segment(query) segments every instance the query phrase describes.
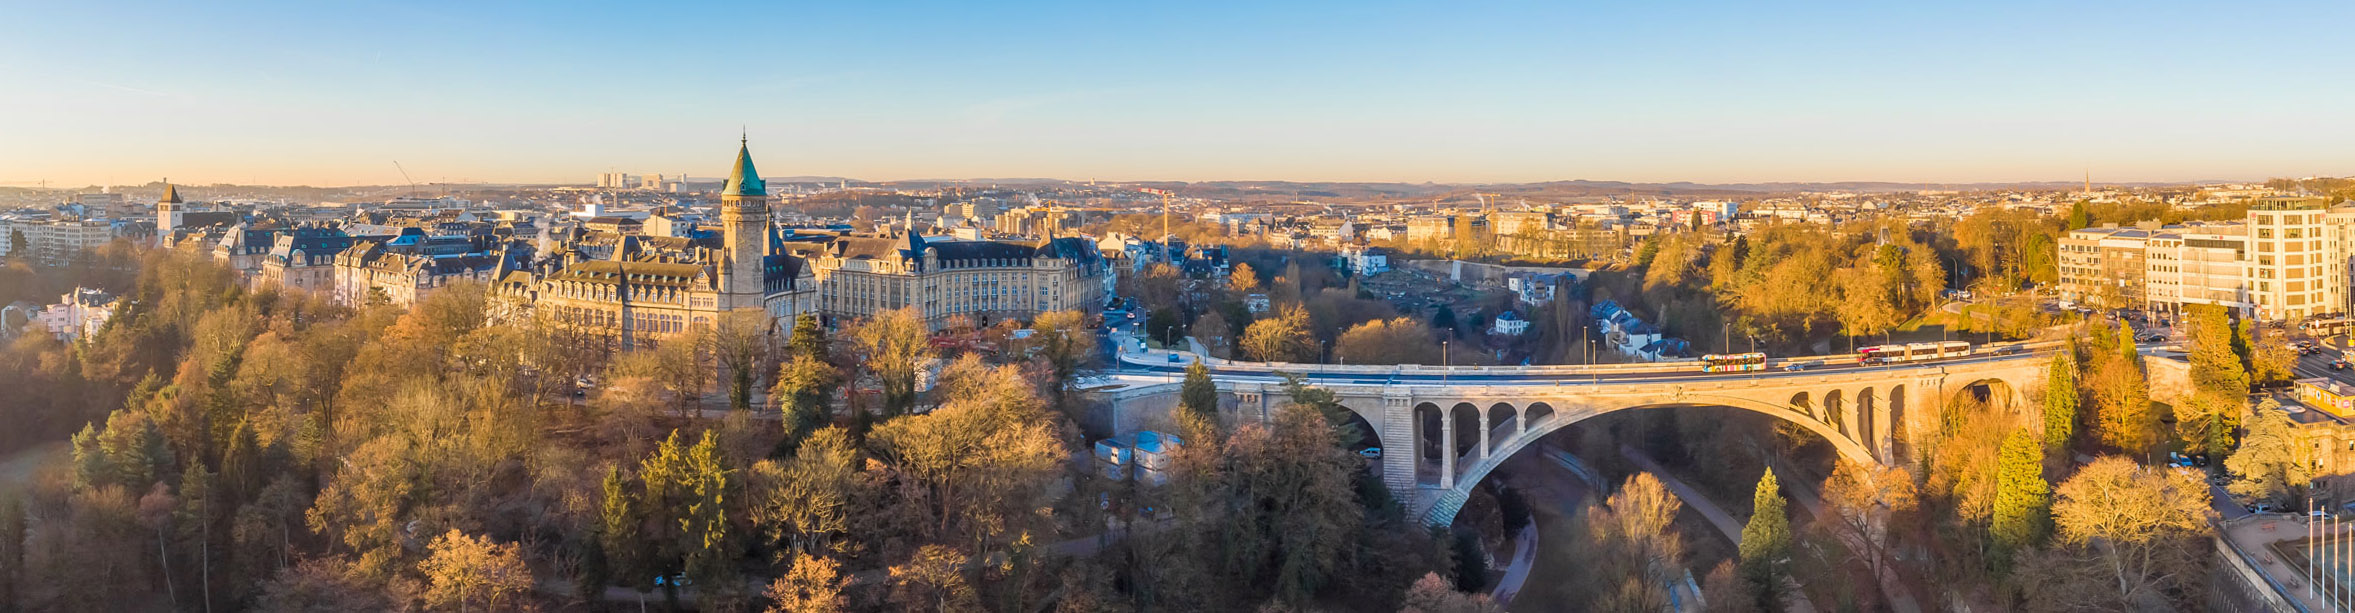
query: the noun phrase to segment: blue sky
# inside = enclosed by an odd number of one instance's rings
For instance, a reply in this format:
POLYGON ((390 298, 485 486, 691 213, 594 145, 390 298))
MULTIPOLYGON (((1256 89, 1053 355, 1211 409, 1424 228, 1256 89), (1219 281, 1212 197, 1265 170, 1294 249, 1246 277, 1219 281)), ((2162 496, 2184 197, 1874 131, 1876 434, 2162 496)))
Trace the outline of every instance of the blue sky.
POLYGON ((421 181, 590 181, 597 172, 724 174, 740 127, 766 173, 871 179, 1017 177, 1123 180, 1255 179, 1480 182, 1574 179, 1705 182, 1879 180, 1954 182, 2032 180, 2181 180, 2355 173, 2355 39, 2345 35, 2355 3, 1999 2, 1952 3, 1564 2, 1536 3, 673 3, 377 2, 194 3, 0 0, 0 184, 181 182, 396 184, 396 159, 421 181))

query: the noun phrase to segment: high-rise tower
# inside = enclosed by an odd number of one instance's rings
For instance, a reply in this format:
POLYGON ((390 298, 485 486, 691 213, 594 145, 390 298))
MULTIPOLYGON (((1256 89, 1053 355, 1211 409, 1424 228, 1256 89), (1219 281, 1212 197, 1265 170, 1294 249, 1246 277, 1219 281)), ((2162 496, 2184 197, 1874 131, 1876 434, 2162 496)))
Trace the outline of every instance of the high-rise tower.
POLYGON ((765 292, 764 258, 770 216, 765 185, 749 156, 748 141, 740 142, 739 154, 723 189, 720 214, 724 232, 724 258, 719 271, 722 309, 762 308, 765 292))

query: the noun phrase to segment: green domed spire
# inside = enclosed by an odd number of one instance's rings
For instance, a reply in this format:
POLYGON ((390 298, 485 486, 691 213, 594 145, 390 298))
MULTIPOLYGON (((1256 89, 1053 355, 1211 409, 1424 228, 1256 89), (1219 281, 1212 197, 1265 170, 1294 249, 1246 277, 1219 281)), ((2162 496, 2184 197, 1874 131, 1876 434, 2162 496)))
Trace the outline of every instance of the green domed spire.
POLYGON ((723 195, 756 196, 766 196, 765 181, 759 176, 749 155, 748 140, 740 143, 739 154, 723 191, 723 195))

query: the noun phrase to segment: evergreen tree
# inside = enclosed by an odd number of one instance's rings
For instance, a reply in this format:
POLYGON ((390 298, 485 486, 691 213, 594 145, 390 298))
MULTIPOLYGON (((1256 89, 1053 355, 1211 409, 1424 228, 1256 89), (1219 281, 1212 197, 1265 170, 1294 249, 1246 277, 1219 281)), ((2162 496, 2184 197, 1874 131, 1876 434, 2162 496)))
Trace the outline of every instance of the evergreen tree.
POLYGON ((627 482, 617 466, 609 466, 602 485, 603 500, 600 510, 599 524, 596 536, 603 551, 607 569, 613 575, 623 579, 623 583, 643 593, 652 590, 652 574, 647 564, 640 538, 641 516, 627 487, 627 482))
POLYGON ((2087 202, 2080 200, 2073 204, 2066 220, 2067 226, 2064 230, 2073 230, 2082 229, 2090 226, 2092 222, 2087 202))
POLYGON ((1179 409, 1209 424, 1217 424, 1218 406, 1218 392, 1206 366, 1198 361, 1188 366, 1181 392, 1179 409))
POLYGON ((2231 450, 2233 432, 2239 425, 2239 416, 2244 410, 2249 387, 2248 361, 2241 348, 2246 345, 2223 307, 2210 305, 2195 305, 2189 310, 2191 383, 2193 387, 2190 397, 2175 406, 2178 433, 2188 451, 2220 456, 2231 450))
POLYGON ((2001 447, 1997 478, 1998 490, 1990 530, 1998 545, 2008 552, 2022 551, 2041 542, 2047 532, 2049 521, 2050 485, 2043 477, 2042 468, 2043 454, 2034 438, 2024 430, 2007 435, 2001 447))
POLYGON ((2044 442, 2047 448, 2058 450, 2067 449, 2075 433, 2079 401, 2079 392, 2076 381, 2077 367, 2072 351, 2066 349, 2056 354, 2048 369, 2048 384, 2045 391, 2043 420, 2044 426, 2044 442))
POLYGON ((788 344, 788 359, 795 357, 808 357, 822 361, 829 359, 829 339, 814 314, 804 312, 797 317, 788 344))
POLYGON ((1744 528, 1739 548, 1744 575, 1750 582, 1759 605, 1763 610, 1778 610, 1793 538, 1786 507, 1777 480, 1770 467, 1756 485, 1752 515, 1744 528))

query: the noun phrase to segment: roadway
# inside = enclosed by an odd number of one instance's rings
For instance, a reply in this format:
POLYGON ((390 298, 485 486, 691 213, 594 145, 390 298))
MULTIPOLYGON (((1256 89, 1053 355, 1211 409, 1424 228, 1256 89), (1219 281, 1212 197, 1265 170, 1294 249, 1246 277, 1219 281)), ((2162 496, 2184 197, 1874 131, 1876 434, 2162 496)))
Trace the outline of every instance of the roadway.
MULTIPOLYGON (((1399 369, 1388 372, 1316 372, 1325 365, 1299 364, 1299 372, 1284 371, 1284 365, 1204 361, 1213 375, 1223 380, 1280 383, 1283 379, 1270 370, 1296 374, 1317 385, 1558 385, 1566 383, 1624 383, 1675 382, 1711 378, 1767 379, 1902 368, 1921 364, 1962 365, 2019 358, 2025 352, 1995 353, 1983 351, 1967 357, 1904 363, 1867 365, 1834 357, 1809 357, 1771 360, 1768 370, 1727 373, 1700 372, 1697 361, 1685 370, 1642 369, 1613 371, 1599 368, 1588 372, 1536 371, 1509 372, 1445 371, 1399 369), (1804 364, 1803 371, 1784 371, 1782 366, 1793 363, 1804 364)), ((1195 358, 1189 353, 1152 350, 1119 353, 1116 369, 1099 373, 1106 376, 1139 375, 1158 377, 1180 377, 1195 358)))

